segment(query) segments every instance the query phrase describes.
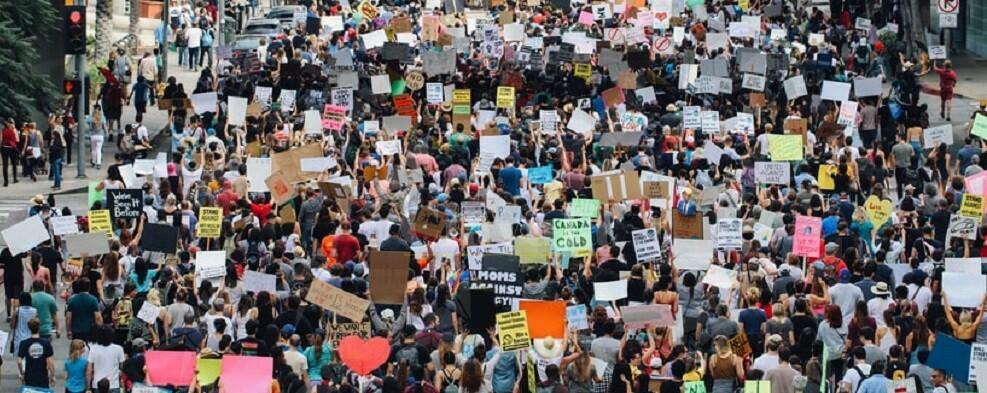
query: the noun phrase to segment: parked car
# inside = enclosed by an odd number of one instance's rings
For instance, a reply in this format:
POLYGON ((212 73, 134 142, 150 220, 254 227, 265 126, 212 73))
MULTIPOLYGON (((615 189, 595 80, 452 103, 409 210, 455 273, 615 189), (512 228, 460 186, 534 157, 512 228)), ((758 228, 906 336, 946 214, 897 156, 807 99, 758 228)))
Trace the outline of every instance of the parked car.
POLYGON ((267 13, 266 18, 271 19, 276 19, 280 21, 282 27, 287 28, 294 28, 297 24, 305 21, 305 16, 307 12, 304 6, 300 5, 287 5, 285 6, 278 6, 274 7, 267 13), (301 15, 301 18, 296 18, 296 15, 301 15))
POLYGON ((261 18, 255 18, 247 21, 247 22, 242 30, 242 35, 261 35, 269 37, 276 37, 282 33, 282 29, 280 21, 277 19, 261 18))

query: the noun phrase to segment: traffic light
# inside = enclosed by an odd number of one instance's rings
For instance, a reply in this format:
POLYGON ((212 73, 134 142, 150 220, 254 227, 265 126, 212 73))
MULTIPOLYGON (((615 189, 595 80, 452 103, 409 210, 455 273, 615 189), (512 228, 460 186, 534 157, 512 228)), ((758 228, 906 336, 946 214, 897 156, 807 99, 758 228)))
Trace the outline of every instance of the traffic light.
POLYGON ((65 54, 74 55, 86 54, 86 6, 65 6, 64 21, 65 54))
POLYGON ((63 91, 65 95, 79 95, 81 92, 81 85, 79 80, 71 79, 65 79, 63 82, 63 91))

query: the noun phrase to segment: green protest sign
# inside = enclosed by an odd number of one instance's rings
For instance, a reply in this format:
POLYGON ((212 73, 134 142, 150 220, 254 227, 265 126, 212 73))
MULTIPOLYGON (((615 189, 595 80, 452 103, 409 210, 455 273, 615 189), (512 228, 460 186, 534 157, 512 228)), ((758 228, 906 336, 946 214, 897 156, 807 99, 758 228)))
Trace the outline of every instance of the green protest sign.
POLYGON ((576 219, 555 219, 552 221, 553 229, 553 240, 556 251, 567 251, 588 250, 592 250, 592 239, 589 219, 585 218, 580 218, 576 219))
POLYGON ((576 217, 597 218, 599 214, 600 201, 595 199, 574 199, 572 202, 572 216, 576 217))
POLYGON ((987 139, 987 116, 977 113, 975 116, 973 124, 971 130, 971 134, 979 137, 983 139, 987 139))

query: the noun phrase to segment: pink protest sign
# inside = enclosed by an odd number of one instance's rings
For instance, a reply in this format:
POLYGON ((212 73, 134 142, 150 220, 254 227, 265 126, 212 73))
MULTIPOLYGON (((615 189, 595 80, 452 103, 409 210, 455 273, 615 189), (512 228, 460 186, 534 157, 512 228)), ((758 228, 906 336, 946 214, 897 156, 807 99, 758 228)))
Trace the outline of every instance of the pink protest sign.
POLYGON ((984 195, 985 185, 987 182, 987 171, 983 171, 971 176, 965 178, 965 187, 966 191, 972 194, 977 195, 984 195))
POLYGON ((239 356, 232 356, 228 355, 223 357, 220 377, 220 381, 225 392, 248 393, 268 393, 271 389, 273 370, 273 359, 269 357, 239 356))
POLYGON ((820 252, 822 239, 821 226, 821 218, 817 217, 805 216, 800 215, 796 217, 793 254, 813 258, 821 257, 820 252))
POLYGON ((156 386, 163 386, 167 385, 180 386, 190 386, 195 375, 196 361, 196 352, 149 351, 145 355, 145 360, 147 371, 147 376, 151 383, 156 386))
POLYGON ((640 329, 646 326, 655 327, 675 326, 675 321, 670 306, 666 304, 659 304, 657 305, 649 305, 625 306, 620 308, 621 317, 625 324, 625 328, 632 329, 640 329))
POLYGON ((580 23, 589 26, 593 24, 594 22, 594 16, 591 12, 583 11, 580 15, 578 21, 580 23))

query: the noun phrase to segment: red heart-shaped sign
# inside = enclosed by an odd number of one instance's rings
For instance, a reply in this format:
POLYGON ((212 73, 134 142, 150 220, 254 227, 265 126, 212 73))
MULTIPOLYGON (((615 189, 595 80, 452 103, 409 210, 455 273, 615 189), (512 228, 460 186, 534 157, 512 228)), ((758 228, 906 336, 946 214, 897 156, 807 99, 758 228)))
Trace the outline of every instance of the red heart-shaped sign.
POLYGON ((668 17, 668 13, 666 12, 656 12, 656 18, 657 16, 658 20, 663 21, 668 17))
POLYGON ((384 364, 388 359, 390 352, 390 346, 387 340, 380 337, 376 337, 369 340, 365 340, 357 336, 347 336, 341 340, 338 350, 343 363, 353 371, 360 375, 366 375, 384 364))

